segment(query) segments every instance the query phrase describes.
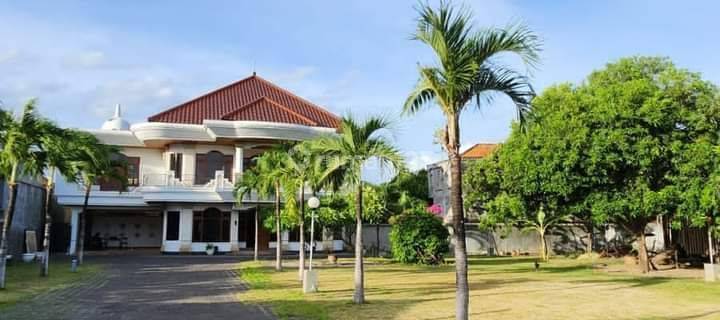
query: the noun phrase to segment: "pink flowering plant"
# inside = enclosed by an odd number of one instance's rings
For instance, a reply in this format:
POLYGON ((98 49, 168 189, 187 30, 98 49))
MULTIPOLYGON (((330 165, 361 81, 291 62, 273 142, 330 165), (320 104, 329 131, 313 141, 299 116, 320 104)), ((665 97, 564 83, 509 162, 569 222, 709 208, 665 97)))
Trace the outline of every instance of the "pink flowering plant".
POLYGON ((443 211, 443 209, 441 205, 437 204, 432 204, 431 206, 427 207, 426 211, 438 217, 442 217, 443 211))

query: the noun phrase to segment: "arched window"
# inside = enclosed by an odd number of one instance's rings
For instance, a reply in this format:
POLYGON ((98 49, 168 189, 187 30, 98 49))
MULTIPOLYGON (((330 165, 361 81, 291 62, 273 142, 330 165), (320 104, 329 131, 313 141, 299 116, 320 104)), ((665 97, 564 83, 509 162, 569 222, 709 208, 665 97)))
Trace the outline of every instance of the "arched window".
MULTIPOLYGON (((140 161, 140 157, 129 157, 121 153, 116 153, 111 155, 110 160, 118 164, 116 169, 120 175, 125 175, 127 178, 127 186, 138 186, 140 179, 139 175, 140 161), (127 167, 127 171, 124 170, 121 164, 123 164, 127 167)), ((116 180, 104 178, 101 177, 98 182, 101 191, 120 191, 122 188, 122 184, 116 180)))
POLYGON ((195 181, 196 184, 204 184, 215 178, 215 171, 224 171, 224 178, 232 178, 233 155, 224 155, 217 151, 211 151, 206 154, 196 154, 195 181))
POLYGON ((230 212, 223 212, 216 208, 209 208, 203 211, 195 211, 193 215, 193 229, 192 242, 229 242, 230 226, 230 212))

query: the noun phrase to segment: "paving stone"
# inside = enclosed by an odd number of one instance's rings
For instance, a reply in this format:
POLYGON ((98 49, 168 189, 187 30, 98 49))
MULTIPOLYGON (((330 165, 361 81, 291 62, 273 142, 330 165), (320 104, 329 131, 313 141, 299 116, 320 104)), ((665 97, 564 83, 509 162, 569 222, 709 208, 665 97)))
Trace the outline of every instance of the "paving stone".
POLYGON ((259 306, 247 304, 237 300, 237 293, 247 289, 240 281, 234 269, 239 261, 237 257, 172 256, 117 256, 113 257, 89 257, 88 260, 104 264, 105 271, 89 280, 71 287, 42 294, 29 301, 22 303, 0 313, 0 320, 46 320, 132 319, 149 320, 180 319, 276 319, 267 309, 259 306))

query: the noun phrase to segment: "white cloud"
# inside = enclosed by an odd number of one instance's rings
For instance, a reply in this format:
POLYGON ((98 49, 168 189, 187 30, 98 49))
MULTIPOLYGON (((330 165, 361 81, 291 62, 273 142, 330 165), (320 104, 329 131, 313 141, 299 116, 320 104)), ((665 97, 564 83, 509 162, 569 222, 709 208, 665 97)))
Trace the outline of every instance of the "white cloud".
POLYGON ((409 170, 416 171, 421 169, 425 169, 428 165, 446 159, 439 153, 410 151, 406 153, 406 164, 409 170))
POLYGON ((90 68, 94 68, 99 67, 104 65, 108 62, 106 54, 102 51, 96 50, 91 50, 89 51, 85 51, 66 57, 65 64, 69 67, 90 68))

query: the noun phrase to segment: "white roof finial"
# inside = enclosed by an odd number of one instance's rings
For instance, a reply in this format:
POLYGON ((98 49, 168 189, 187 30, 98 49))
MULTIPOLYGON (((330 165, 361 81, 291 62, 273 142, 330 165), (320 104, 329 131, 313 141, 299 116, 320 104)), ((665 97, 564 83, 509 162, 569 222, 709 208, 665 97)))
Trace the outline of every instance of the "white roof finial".
POLYGON ((129 130, 130 126, 128 122, 121 117, 121 104, 116 104, 114 116, 108 120, 103 123, 101 129, 106 130, 129 130))

